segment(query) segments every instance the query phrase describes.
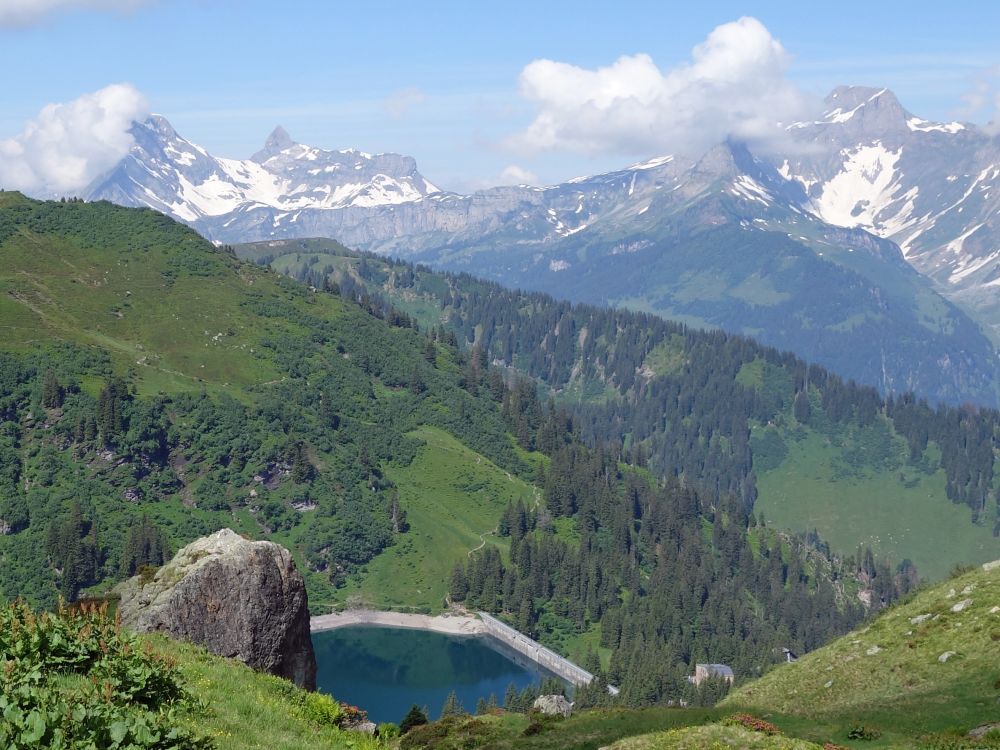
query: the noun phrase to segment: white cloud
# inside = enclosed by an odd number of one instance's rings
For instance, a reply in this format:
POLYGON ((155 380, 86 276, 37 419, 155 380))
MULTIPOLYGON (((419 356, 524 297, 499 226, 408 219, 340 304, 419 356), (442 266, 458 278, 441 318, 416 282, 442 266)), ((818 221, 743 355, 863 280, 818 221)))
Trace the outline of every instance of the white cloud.
POLYGON ((60 10, 87 9, 130 11, 144 4, 149 0, 0 0, 0 27, 22 26, 32 24, 60 10))
POLYGON ((419 105, 427 100, 427 95, 419 89, 414 87, 410 87, 392 93, 384 100, 383 104, 389 115, 395 119, 401 119, 415 106, 419 105))
POLYGON ((536 174, 515 164, 511 164, 504 168, 500 175, 500 181, 496 184, 505 185, 519 185, 523 184, 530 185, 537 185, 538 179, 536 174))
POLYGON ((135 88, 126 84, 115 84, 82 96, 70 103, 45 105, 34 120, 28 122, 20 134, 7 140, 0 140, 0 187, 19 190, 35 195, 66 195, 82 189, 125 156, 133 142, 129 129, 133 121, 144 117, 148 111, 144 98, 135 88))
POLYGON ((963 105, 958 111, 958 116, 979 121, 987 120, 983 128, 989 135, 1000 135, 1000 66, 994 66, 980 73, 971 90, 962 95, 963 105))
POLYGON ((647 53, 621 57, 611 65, 593 70, 549 60, 536 60, 523 69, 520 79, 521 94, 540 108, 529 128, 507 140, 509 146, 527 153, 561 149, 585 153, 647 154, 669 152, 696 155, 730 136, 759 143, 781 138, 783 130, 776 125, 809 116, 820 106, 791 83, 785 75, 791 59, 782 46, 757 19, 747 17, 716 27, 705 40, 693 49, 691 62, 667 71, 661 70, 647 53))

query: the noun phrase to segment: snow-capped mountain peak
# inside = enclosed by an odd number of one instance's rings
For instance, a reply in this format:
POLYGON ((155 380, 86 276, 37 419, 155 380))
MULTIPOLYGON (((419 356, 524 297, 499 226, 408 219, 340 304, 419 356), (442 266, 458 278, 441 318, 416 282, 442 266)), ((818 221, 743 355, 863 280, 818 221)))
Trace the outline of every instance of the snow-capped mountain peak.
POLYGON ((268 137, 261 151, 244 160, 213 157, 206 150, 181 137, 164 117, 154 114, 131 129, 135 142, 128 156, 87 191, 88 198, 105 198, 122 204, 149 206, 190 223, 252 209, 268 209, 272 223, 297 219, 293 212, 309 209, 337 209, 406 203, 439 191, 419 173, 414 159, 396 154, 373 155, 358 151, 329 151, 297 143, 280 125, 268 137))
MULTIPOLYGON (((265 142, 262 153, 272 153, 279 152, 286 149, 295 144, 286 130, 279 124, 271 133, 265 142)), ((252 158, 258 160, 256 155, 252 158)))
POLYGON ((986 319, 1000 331, 1000 315, 994 292, 1000 281, 1000 142, 974 125, 958 122, 932 122, 906 111, 890 90, 861 87, 838 87, 827 98, 828 111, 814 123, 796 123, 788 132, 805 146, 802 154, 784 159, 778 169, 784 177, 802 185, 808 196, 802 205, 829 224, 861 228, 899 244, 909 262, 958 298, 986 313, 986 319))

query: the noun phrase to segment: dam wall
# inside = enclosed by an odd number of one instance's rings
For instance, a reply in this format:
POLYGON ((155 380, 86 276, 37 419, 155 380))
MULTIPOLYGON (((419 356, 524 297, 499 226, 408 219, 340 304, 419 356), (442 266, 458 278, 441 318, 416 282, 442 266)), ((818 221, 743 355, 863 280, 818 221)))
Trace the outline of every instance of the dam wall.
MULTIPOLYGON (((485 612, 477 612, 483 624, 482 631, 524 656, 575 686, 587 685, 593 680, 594 675, 485 612)), ((619 692, 617 687, 608 686, 609 693, 616 696, 619 692)))

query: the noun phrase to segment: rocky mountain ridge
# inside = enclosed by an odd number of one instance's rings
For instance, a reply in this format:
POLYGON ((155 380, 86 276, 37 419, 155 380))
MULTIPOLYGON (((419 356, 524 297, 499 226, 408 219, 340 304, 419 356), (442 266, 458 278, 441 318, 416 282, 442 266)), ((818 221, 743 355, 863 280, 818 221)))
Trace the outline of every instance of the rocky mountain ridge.
POLYGON ((907 111, 890 90, 862 87, 838 87, 826 100, 829 109, 819 121, 792 124, 788 131, 798 143, 808 146, 802 153, 779 161, 780 174, 800 184, 807 195, 803 205, 829 224, 860 228, 898 243, 905 257, 917 270, 933 279, 945 295, 977 312, 995 332, 1000 328, 1000 304, 996 292, 1000 282, 1000 141, 995 135, 965 122, 936 123, 924 120, 907 111))
MULTIPOLYGON (((249 162, 218 160, 178 136, 161 117, 136 128, 137 145, 112 176, 95 185, 87 195, 129 205, 150 205, 188 223, 218 244, 309 237, 332 237, 346 245, 493 279, 505 285, 544 291, 576 301, 625 306, 692 323, 750 335, 891 393, 912 389, 936 399, 997 404, 997 357, 993 344, 966 312, 990 323, 990 255, 971 257, 974 242, 989 242, 986 220, 969 231, 963 205, 948 213, 951 229, 928 208, 915 207, 931 189, 910 186, 904 176, 937 181, 932 163, 953 164, 959 141, 974 146, 967 159, 989 162, 986 134, 967 125, 930 123, 910 116, 889 92, 844 87, 831 94, 829 111, 819 121, 789 126, 791 158, 763 157, 736 141, 720 144, 699 158, 665 155, 620 170, 546 187, 506 186, 463 195, 436 190, 406 157, 320 151, 296 143, 279 127, 249 162), (927 161, 926 170, 896 174, 895 162, 920 163, 919 147, 943 155, 927 161), (921 210, 923 233, 905 235, 921 210), (367 182, 343 182, 346 172, 358 172, 367 182), (965 256, 952 251, 962 233, 965 256), (399 189, 378 188, 383 178, 399 189), (948 244, 935 250, 935 235, 948 244)), ((969 191, 958 178, 941 184, 969 191)), ((977 199, 990 197, 979 180, 977 199)))
POLYGON ((439 191, 418 173, 414 159, 396 154, 370 154, 356 150, 328 151, 296 143, 280 125, 271 133, 261 150, 245 161, 214 157, 203 148, 181 137, 164 117, 155 114, 141 123, 135 122, 131 130, 135 142, 130 152, 110 173, 101 177, 87 190, 87 197, 107 199, 122 205, 151 207, 202 230, 203 226, 239 227, 242 232, 262 221, 264 213, 270 217, 272 229, 296 223, 303 209, 325 210, 388 205, 414 200, 439 191))

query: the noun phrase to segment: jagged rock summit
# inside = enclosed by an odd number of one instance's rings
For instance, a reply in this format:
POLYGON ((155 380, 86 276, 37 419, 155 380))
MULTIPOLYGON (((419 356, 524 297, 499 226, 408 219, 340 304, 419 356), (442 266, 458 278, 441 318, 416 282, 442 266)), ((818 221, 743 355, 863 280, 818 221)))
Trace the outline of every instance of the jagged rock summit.
POLYGON ((121 597, 119 611, 124 625, 140 632, 162 632, 172 637, 202 645, 215 654, 240 660, 253 668, 287 678, 300 687, 313 690, 316 683, 316 662, 310 637, 307 597, 303 579, 287 549, 271 542, 247 540, 230 529, 222 529, 183 548, 151 578, 136 575, 116 588, 121 597))

